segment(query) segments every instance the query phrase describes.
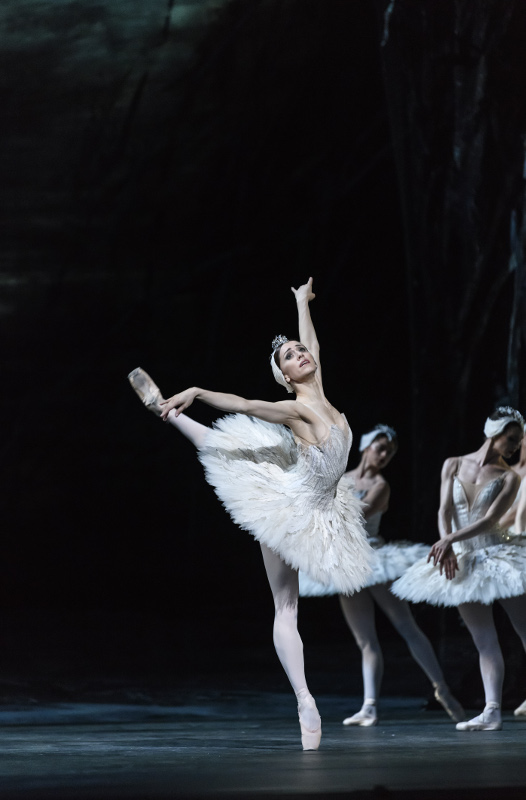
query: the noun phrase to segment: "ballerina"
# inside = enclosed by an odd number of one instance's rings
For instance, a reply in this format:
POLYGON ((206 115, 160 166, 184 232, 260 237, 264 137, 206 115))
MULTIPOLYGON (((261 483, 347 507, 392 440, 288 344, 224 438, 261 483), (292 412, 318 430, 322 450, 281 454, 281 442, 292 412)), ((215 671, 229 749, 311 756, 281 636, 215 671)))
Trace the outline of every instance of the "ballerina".
MULTIPOLYGON (((508 514, 501 521, 501 525, 508 528, 510 537, 516 537, 526 538, 526 435, 522 442, 519 459, 518 463, 513 467, 521 479, 520 487, 515 500, 508 514)), ((526 699, 514 710, 514 715, 518 717, 526 717, 526 699)))
MULTIPOLYGON (((372 573, 364 588, 350 596, 340 594, 339 599, 344 617, 361 651, 364 698, 361 710, 342 721, 344 725, 367 727, 378 724, 377 705, 383 673, 383 656, 378 639, 375 622, 375 603, 379 606, 408 645, 411 654, 432 683, 436 698, 455 721, 464 720, 463 709, 447 687, 442 670, 429 640, 417 624, 407 603, 394 596, 389 590, 392 581, 401 576, 407 568, 429 552, 429 546, 405 541, 386 543, 379 533, 381 518, 388 509, 390 497, 390 487, 382 472, 392 459, 398 448, 398 437, 393 428, 385 425, 378 425, 360 438, 361 460, 357 467, 344 475, 342 482, 346 481, 347 489, 363 501, 366 532, 376 555, 372 573)), ((324 586, 313 581, 306 575, 300 572, 300 596, 319 596, 337 593, 333 586, 324 586)))
POLYGON ((501 519, 499 525, 503 528, 508 530, 511 534, 524 532, 524 528, 518 522, 518 514, 521 501, 526 502, 523 496, 526 491, 525 485, 526 483, 526 437, 523 437, 520 450, 519 459, 517 463, 513 465, 513 470, 520 476, 520 486, 514 501, 511 506, 501 519))
POLYGON ((502 727, 501 708, 504 663, 493 618, 492 605, 496 600, 503 606, 526 651, 526 546, 520 537, 511 537, 498 523, 513 503, 521 479, 504 459, 510 458, 520 445, 524 434, 524 420, 518 411, 508 406, 500 407, 486 420, 484 431, 486 440, 479 450, 461 457, 448 458, 443 465, 438 523, 441 539, 433 545, 427 559, 420 560, 393 584, 392 591, 402 599, 444 606, 456 606, 473 639, 478 652, 486 703, 483 712, 474 718, 457 724, 458 731, 477 731, 497 730, 502 727))
POLYGON ((275 380, 296 396, 296 400, 265 402, 193 387, 164 400, 151 378, 139 368, 130 374, 130 382, 147 407, 179 429, 196 447, 207 478, 235 522, 259 540, 275 607, 274 646, 297 698, 303 750, 317 750, 321 737, 321 721, 314 699, 308 689, 304 672, 303 647, 297 628, 298 588, 298 568, 325 584, 333 581, 341 592, 350 593, 362 587, 368 577, 372 552, 363 529, 360 502, 339 486, 347 461, 352 435, 345 417, 330 404, 323 391, 318 343, 308 305, 314 298, 311 279, 305 284, 294 290, 298 313, 300 342, 280 335, 273 340, 271 366, 275 380), (217 421, 212 429, 201 425, 183 413, 196 398, 230 415, 217 421))

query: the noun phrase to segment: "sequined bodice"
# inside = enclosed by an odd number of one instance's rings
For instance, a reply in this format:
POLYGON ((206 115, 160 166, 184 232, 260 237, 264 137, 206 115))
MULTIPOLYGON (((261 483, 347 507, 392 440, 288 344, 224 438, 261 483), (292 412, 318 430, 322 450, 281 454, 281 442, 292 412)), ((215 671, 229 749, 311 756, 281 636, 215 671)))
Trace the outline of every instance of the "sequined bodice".
MULTIPOLYGON (((453 490, 453 530, 456 531, 469 525, 481 519, 485 514, 501 490, 504 474, 482 485, 478 490, 470 504, 464 485, 456 475, 454 479, 453 490)), ((455 544, 455 549, 459 552, 467 552, 482 547, 502 543, 504 534, 500 528, 496 527, 493 530, 459 542, 455 544)))
POLYGON ((350 449, 352 442, 352 434, 348 424, 343 431, 336 425, 332 425, 327 439, 321 445, 309 445, 298 442, 298 460, 297 464, 298 476, 304 487, 308 489, 309 505, 314 506, 330 505, 335 497, 338 484, 346 469, 350 449))

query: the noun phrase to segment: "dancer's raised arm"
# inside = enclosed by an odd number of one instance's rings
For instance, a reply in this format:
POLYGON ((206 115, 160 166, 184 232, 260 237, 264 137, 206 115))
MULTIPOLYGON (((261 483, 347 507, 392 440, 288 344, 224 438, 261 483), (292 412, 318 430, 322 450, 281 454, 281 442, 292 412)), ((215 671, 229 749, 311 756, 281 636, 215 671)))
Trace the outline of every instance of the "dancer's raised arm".
POLYGON ((310 277, 307 283, 301 286, 297 289, 291 287, 296 299, 298 314, 298 321, 299 335, 301 343, 305 345, 314 358, 318 366, 317 377, 321 384, 320 348, 310 313, 309 304, 315 297, 312 288, 313 279, 310 277))
MULTIPOLYGON (((270 423, 287 424, 302 419, 302 406, 294 401, 287 401, 269 402, 257 400, 248 400, 239 396, 206 390, 196 387, 191 387, 160 403, 162 408, 161 419, 166 420, 170 411, 174 409, 177 416, 191 405, 196 398, 215 408, 228 413, 239 413, 254 416, 270 423)), ((305 421, 311 421, 306 417, 305 421)))

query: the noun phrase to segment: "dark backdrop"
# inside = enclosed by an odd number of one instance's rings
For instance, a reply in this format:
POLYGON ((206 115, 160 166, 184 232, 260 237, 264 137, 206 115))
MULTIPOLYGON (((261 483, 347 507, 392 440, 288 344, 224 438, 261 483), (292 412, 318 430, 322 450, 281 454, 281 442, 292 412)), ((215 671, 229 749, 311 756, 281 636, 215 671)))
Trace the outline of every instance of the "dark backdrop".
MULTIPOLYGON (((313 275, 317 297, 312 311, 322 346, 326 391, 333 404, 347 414, 356 436, 380 420, 399 430, 400 450, 388 473, 394 499, 385 523, 386 536, 434 541, 433 525, 411 531, 411 366, 403 230, 379 48, 384 20, 369 0, 229 2, 212 11, 206 3, 77 2, 19 3, 7 0, 2 23, 2 243, 3 420, 4 553, 0 596, 6 645, 14 672, 61 669, 68 664, 196 674, 225 644, 256 653, 269 646, 272 608, 257 544, 231 523, 204 480, 191 445, 142 409, 125 377, 138 364, 149 371, 167 395, 192 384, 271 400, 283 397, 267 366, 271 340, 276 333, 296 336, 295 304, 290 288, 313 275)), ((302 620, 307 638, 321 644, 347 640, 335 600, 305 602, 302 620)), ((495 386, 475 373, 471 389, 476 432, 495 399, 495 386)), ((427 395, 423 385, 419 395, 439 415, 447 414, 448 398, 427 395)), ((214 410, 196 404, 191 413, 206 425, 214 419, 214 410)), ((428 452, 437 497, 441 456, 428 452)), ((431 633, 438 637, 436 615, 418 612, 431 633)), ((478 446, 474 434, 461 448, 478 446)), ((349 466, 359 459, 354 445, 349 466)))

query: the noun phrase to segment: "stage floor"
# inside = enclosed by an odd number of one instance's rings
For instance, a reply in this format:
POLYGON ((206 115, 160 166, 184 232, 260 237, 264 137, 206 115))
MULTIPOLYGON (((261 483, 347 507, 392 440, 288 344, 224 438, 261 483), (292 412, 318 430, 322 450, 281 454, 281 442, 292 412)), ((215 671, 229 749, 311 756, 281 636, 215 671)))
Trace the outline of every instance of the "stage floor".
POLYGON ((182 798, 316 798, 454 797, 502 797, 504 787, 506 798, 523 797, 526 785, 526 723, 506 713, 503 731, 484 733, 460 733, 441 711, 424 711, 418 698, 385 698, 380 723, 374 728, 343 728, 341 718, 360 707, 358 699, 319 695, 317 699, 323 721, 323 739, 319 752, 302 752, 294 702, 291 694, 238 692, 217 694, 203 692, 190 694, 181 705, 133 705, 74 703, 0 708, 0 796, 4 798, 182 798))

